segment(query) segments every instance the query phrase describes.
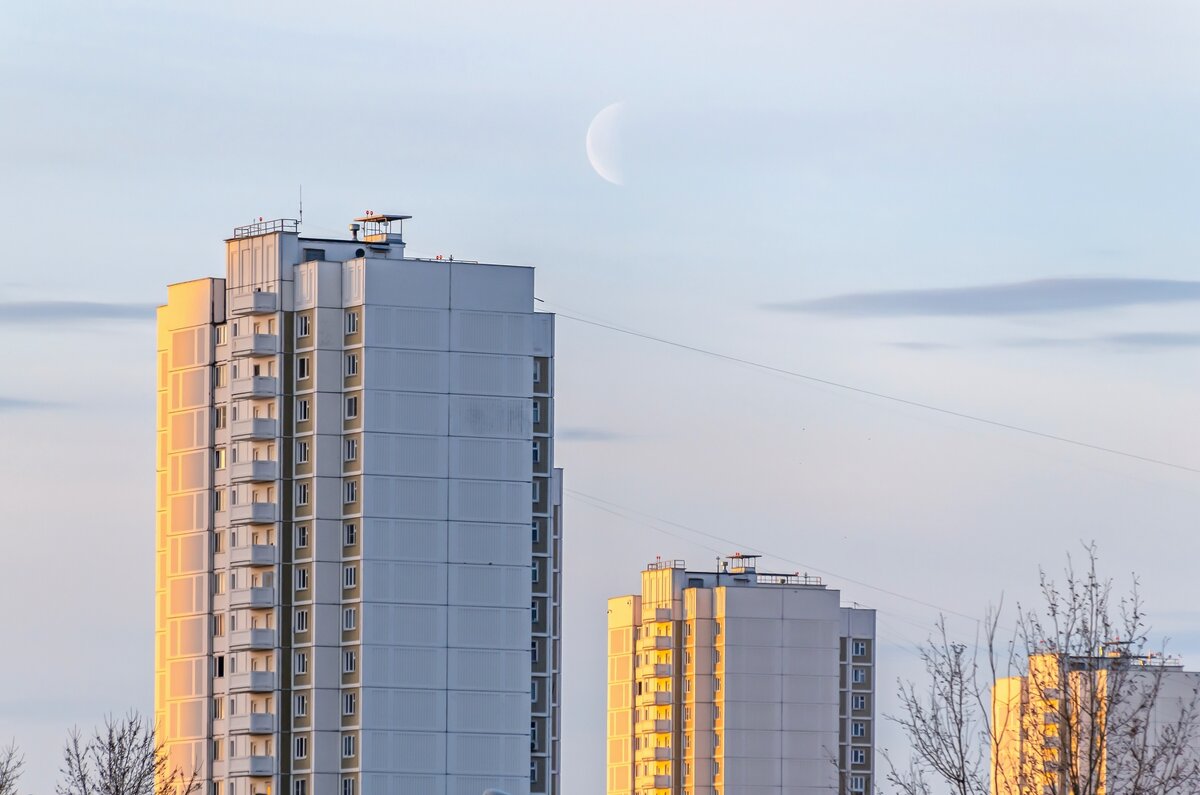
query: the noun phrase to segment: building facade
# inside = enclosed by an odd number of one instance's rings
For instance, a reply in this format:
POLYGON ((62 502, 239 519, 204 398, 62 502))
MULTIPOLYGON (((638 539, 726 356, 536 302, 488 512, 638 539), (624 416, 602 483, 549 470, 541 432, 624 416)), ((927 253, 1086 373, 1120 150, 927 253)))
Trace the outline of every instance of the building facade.
POLYGON ((756 556, 733 556, 711 572, 687 570, 682 561, 658 561, 642 572, 642 592, 608 600, 607 795, 805 795, 874 792, 875 615, 873 610, 840 607, 838 591, 827 589, 818 579, 801 575, 759 573, 756 556))
POLYGON ((1200 791, 1200 672, 1185 671, 1180 661, 1169 658, 1128 654, 1126 644, 1116 643, 1091 655, 1040 653, 1029 656, 1025 674, 997 679, 992 690, 991 792, 995 795, 1101 795, 1105 793, 1191 793, 1200 791))
POLYGON ((352 224, 349 239, 304 238, 293 220, 240 227, 226 243, 226 276, 171 285, 158 319, 158 438, 155 716, 172 765, 201 775, 207 795, 379 795, 401 792, 472 795, 493 787, 515 794, 558 793, 562 471, 554 469, 553 315, 534 312, 532 268, 404 257, 403 216, 369 214, 352 224))

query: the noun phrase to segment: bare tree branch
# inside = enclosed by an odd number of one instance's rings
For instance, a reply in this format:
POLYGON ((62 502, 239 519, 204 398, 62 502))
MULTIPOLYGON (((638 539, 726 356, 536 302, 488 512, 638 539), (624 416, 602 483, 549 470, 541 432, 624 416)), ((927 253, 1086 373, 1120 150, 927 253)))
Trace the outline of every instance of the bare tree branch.
POLYGON ((106 717, 103 726, 96 729, 91 737, 86 739, 77 728, 70 732, 64 750, 64 763, 56 792, 60 795, 191 795, 200 791, 203 786, 197 771, 185 772, 177 768, 171 768, 164 746, 157 741, 151 723, 136 711, 131 711, 123 718, 106 717))
POLYGON ((14 739, 8 747, 0 749, 0 795, 17 795, 17 783, 24 769, 24 756, 19 752, 14 739))

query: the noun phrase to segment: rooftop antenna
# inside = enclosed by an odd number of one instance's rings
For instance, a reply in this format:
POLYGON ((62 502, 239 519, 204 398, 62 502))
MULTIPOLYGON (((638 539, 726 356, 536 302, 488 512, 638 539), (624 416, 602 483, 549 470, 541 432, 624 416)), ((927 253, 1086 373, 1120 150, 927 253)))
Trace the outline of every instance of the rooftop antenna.
POLYGON ((302 224, 303 222, 303 199, 302 184, 300 184, 299 189, 299 223, 302 224))

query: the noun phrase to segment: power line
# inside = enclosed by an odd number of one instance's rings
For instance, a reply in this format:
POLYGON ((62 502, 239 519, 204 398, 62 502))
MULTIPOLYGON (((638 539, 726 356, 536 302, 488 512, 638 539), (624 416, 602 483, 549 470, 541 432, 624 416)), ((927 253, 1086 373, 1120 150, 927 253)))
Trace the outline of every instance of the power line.
POLYGON ((1185 465, 1096 444, 963 412, 830 380, 812 375, 726 354, 599 321, 559 312, 556 316, 577 322, 688 351, 774 373, 804 380, 961 419, 1070 445, 1182 471, 1200 474, 1200 468, 1185 465))

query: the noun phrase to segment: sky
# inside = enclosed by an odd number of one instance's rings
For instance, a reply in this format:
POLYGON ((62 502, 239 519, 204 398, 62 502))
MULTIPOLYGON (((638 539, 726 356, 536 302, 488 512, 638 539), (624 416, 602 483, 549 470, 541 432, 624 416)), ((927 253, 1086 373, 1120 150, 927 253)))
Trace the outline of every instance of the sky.
MULTIPOLYGON (((1200 620, 1192 580, 1200 486, 1200 319, 1200 8, 1191 2, 943 1, 554 3, 70 2, 8 3, 0 24, 0 234, 8 242, 0 276, 0 476, 5 504, 0 534, 0 744, 13 737, 27 753, 27 789, 52 792, 67 728, 97 724, 107 712, 152 708, 155 306, 169 283, 222 272, 223 238, 253 218, 295 217, 302 185, 306 233, 335 235, 365 209, 408 213, 408 253, 537 266, 537 294, 558 319, 556 464, 566 468, 563 787, 581 795, 603 792, 605 597, 635 590, 641 567, 659 555, 707 568, 718 554, 759 550, 775 570, 820 573, 844 600, 879 610, 881 715, 895 708, 891 682, 918 674, 913 649, 944 610, 955 635, 969 639, 988 604, 1034 602, 1039 566, 1053 571, 1095 539, 1102 569, 1125 584, 1136 571, 1156 634, 1200 668, 1200 620), (927 409, 917 403, 1105 448, 1112 453, 927 409)), ((900 747, 885 724, 880 744, 900 747)))

